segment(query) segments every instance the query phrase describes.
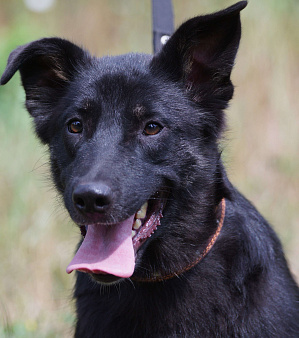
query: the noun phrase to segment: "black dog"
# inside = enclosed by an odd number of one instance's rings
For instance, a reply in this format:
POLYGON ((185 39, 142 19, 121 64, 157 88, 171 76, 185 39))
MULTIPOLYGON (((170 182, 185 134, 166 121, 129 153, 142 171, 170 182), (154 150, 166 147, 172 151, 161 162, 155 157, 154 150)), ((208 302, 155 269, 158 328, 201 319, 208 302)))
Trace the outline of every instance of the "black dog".
POLYGON ((84 240, 67 271, 78 270, 75 294, 78 318, 75 337, 299 337, 299 290, 288 269, 280 243, 270 226, 256 210, 229 182, 221 162, 218 144, 224 129, 224 111, 234 92, 230 77, 240 39, 240 12, 247 4, 243 1, 227 9, 214 14, 191 19, 179 27, 157 56, 134 54, 97 59, 70 42, 56 38, 43 39, 20 47, 11 53, 0 84, 5 84, 19 69, 26 94, 26 107, 34 120, 37 134, 50 150, 53 179, 73 220, 80 226, 84 240))

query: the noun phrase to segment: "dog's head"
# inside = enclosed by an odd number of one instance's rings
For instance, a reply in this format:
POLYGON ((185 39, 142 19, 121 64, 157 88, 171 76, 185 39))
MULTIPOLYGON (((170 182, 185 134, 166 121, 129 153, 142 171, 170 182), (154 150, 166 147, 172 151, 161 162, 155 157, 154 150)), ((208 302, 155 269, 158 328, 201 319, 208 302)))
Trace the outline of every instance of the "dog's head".
POLYGON ((165 269, 188 260, 189 251, 184 248, 198 245, 215 229, 213 210, 226 192, 222 180, 217 142, 224 126, 223 112, 232 96, 233 88, 230 77, 241 34, 239 13, 247 4, 243 1, 225 10, 211 15, 193 18, 180 26, 157 55, 130 54, 121 56, 97 58, 68 41, 56 38, 47 38, 19 47, 10 54, 7 67, 1 79, 1 84, 7 83, 16 71, 20 71, 23 85, 26 93, 26 107, 34 120, 37 134, 42 141, 49 146, 54 181, 72 218, 80 227, 85 238, 67 271, 79 270, 91 273, 100 281, 109 282, 136 274, 142 261, 147 261, 147 270, 160 269, 158 259, 165 269))

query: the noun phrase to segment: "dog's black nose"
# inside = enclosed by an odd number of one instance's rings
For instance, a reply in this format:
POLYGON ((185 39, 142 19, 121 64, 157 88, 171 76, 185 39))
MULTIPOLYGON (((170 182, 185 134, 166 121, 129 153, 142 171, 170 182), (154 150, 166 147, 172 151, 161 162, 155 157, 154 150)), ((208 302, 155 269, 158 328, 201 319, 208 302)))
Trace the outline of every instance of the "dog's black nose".
POLYGON ((103 213, 108 209, 112 202, 112 193, 110 187, 103 183, 87 183, 85 184, 80 184, 76 186, 73 192, 72 198, 75 206, 80 212, 89 213, 103 213))

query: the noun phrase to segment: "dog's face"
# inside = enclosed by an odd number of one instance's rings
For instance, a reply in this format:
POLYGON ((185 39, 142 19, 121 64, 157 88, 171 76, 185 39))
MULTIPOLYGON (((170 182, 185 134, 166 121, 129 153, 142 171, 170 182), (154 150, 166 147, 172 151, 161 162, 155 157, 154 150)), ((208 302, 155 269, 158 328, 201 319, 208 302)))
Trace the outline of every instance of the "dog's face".
POLYGON ((181 264, 180 260, 188 260, 184 255, 184 245, 192 245, 209 233, 211 212, 225 193, 220 173, 217 140, 223 128, 223 110, 232 96, 233 91, 230 76, 240 38, 240 27, 239 12, 246 6, 246 2, 242 2, 222 12, 189 20, 176 31, 159 54, 155 56, 132 54, 98 59, 90 56, 86 51, 65 40, 56 38, 44 39, 17 48, 11 55, 1 81, 4 85, 19 69, 26 94, 26 107, 34 119, 37 133, 41 140, 49 145, 53 179, 73 220, 79 225, 85 238, 67 271, 79 270, 91 273, 100 282, 109 282, 132 276, 146 258, 149 264, 154 259, 164 259, 161 247, 169 245, 170 237, 180 254, 173 259, 171 264, 181 264), (195 213, 193 206, 195 200, 202 200, 202 209, 195 213))
POLYGON ((128 55, 128 56, 103 59, 91 59, 90 63, 68 88, 58 109, 63 112, 54 123, 56 138, 50 140, 51 156, 55 181, 63 194, 66 206, 74 220, 79 224, 105 223, 114 224, 129 218, 152 196, 164 188, 165 178, 172 175, 166 164, 171 155, 166 147, 170 137, 170 117, 167 113, 173 109, 159 94, 159 89, 152 84, 150 75, 144 70, 149 68, 149 58, 145 56, 128 55), (155 169, 160 166, 159 172, 155 169))

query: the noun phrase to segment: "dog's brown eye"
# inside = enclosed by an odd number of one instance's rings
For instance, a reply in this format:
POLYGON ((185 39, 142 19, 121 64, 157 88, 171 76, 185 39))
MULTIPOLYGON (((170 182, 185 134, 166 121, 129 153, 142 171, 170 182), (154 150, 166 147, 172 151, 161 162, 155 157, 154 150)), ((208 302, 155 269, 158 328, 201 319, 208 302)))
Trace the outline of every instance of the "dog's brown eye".
POLYGON ((70 133, 81 133, 83 129, 83 125, 81 121, 77 120, 75 120, 71 121, 68 125, 68 129, 70 133))
POLYGON ((145 135, 150 136, 158 134, 162 129, 163 127, 157 123, 153 122, 148 123, 145 127, 143 132, 144 134, 145 135))

